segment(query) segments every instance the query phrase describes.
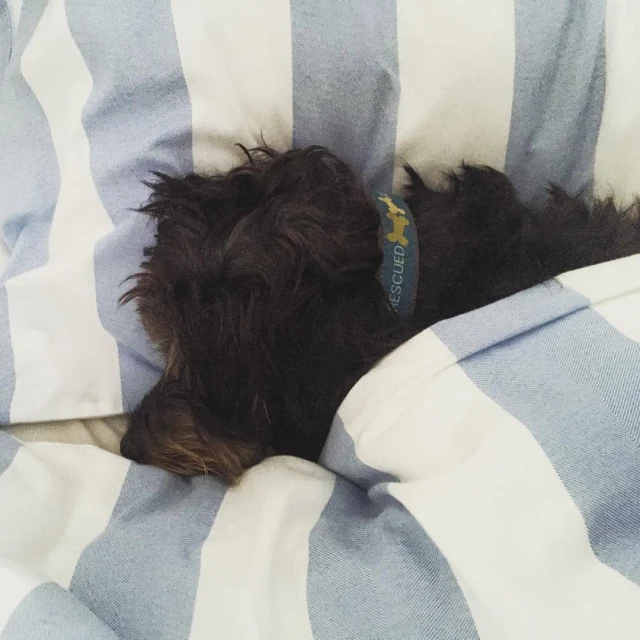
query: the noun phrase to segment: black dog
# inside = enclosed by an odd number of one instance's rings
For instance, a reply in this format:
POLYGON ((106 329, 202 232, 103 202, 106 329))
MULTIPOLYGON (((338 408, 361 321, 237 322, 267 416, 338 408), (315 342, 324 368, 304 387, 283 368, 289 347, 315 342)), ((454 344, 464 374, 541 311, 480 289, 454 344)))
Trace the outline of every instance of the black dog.
POLYGON ((639 205, 620 212, 610 199, 588 205, 553 187, 546 208, 534 211, 520 202, 506 176, 490 168, 463 166, 441 191, 429 189, 411 167, 405 199, 414 217, 419 247, 419 283, 413 316, 404 319, 394 311, 378 277, 382 261, 380 234, 381 218, 375 202, 347 165, 323 148, 313 147, 281 154, 266 148, 246 151, 248 162, 224 175, 175 178, 160 174, 144 211, 157 219, 157 246, 147 249, 143 269, 124 301, 136 299, 144 326, 167 360, 164 376, 131 416, 129 429, 120 447, 124 456, 186 475, 213 473, 231 481, 269 454, 289 454, 317 461, 337 408, 355 382, 395 347, 436 322, 481 307, 567 271, 640 252, 639 205))

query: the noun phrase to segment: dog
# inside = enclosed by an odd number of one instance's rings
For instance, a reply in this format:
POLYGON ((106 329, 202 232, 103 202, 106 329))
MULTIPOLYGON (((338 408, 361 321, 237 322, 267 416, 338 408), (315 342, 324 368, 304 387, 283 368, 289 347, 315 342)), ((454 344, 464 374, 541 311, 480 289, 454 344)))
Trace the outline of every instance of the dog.
POLYGON ((409 181, 403 195, 412 218, 419 256, 412 313, 399 313, 381 280, 385 240, 405 249, 408 212, 389 197, 370 194, 348 165, 324 148, 315 146, 281 153, 265 147, 245 150, 246 162, 223 175, 175 177, 157 173, 149 202, 141 208, 157 222, 156 245, 145 250, 145 261, 123 303, 136 301, 141 321, 165 360, 164 375, 132 413, 120 450, 125 457, 187 476, 211 473, 231 483, 268 455, 287 454, 317 462, 337 409, 353 385, 381 359, 410 338, 435 323, 487 305, 569 271, 640 252, 640 205, 618 210, 612 198, 589 203, 551 186, 546 206, 536 209, 523 204, 505 175, 489 167, 464 165, 447 175, 444 188, 430 188, 412 167, 404 167, 409 181))

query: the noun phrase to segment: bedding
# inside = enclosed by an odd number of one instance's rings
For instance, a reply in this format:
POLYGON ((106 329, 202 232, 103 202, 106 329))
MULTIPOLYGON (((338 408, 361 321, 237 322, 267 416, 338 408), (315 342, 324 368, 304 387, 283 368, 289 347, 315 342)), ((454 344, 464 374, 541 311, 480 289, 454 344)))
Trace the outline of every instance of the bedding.
POLYGON ((52 442, 83 445, 91 445, 115 454, 119 454, 120 442, 126 427, 126 417, 122 415, 103 418, 90 418, 9 425, 5 431, 24 442, 52 442))
POLYGON ((117 456, 124 417, 157 378, 160 364, 131 307, 117 304, 153 235, 153 226, 133 210, 149 195, 143 183, 153 172, 225 171, 241 158, 234 142, 284 147, 323 143, 352 164, 373 190, 399 189, 400 165, 406 160, 436 181, 441 170, 464 159, 505 170, 527 201, 540 201, 550 180, 573 192, 609 194, 627 202, 640 186, 640 7, 632 0, 519 0, 269 1, 0 0, 0 228, 9 253, 3 270, 0 245, 0 433, 0 639, 305 639, 637 639, 640 627, 640 417, 640 258, 636 256, 576 272, 425 331, 392 354, 355 386, 339 410, 319 466, 290 458, 267 459, 232 489, 209 477, 183 479, 117 456))
POLYGON ((633 640, 640 630, 640 422, 640 255, 569 274, 481 310, 435 325, 398 349, 355 386, 338 411, 320 466, 291 458, 271 458, 250 471, 237 487, 229 488, 211 477, 185 479, 130 462, 96 447, 53 443, 23 443, 0 432, 0 639, 128 638, 162 640, 219 638, 250 639, 432 638, 633 640))
POLYGON ((627 199, 640 185, 640 89, 635 81, 640 70, 640 6, 631 0, 558 1, 388 0, 319 3, 309 0, 259 2, 115 0, 6 0, 0 3, 0 79, 0 226, 11 253, 0 287, 0 424, 118 415, 135 406, 158 377, 158 356, 145 337, 132 305, 117 306, 141 260, 143 247, 153 242, 153 227, 134 210, 149 196, 143 182, 155 171, 175 172, 227 170, 242 157, 235 144, 255 145, 263 139, 277 148, 323 143, 352 164, 373 190, 398 189, 404 160, 431 176, 463 159, 503 168, 528 200, 540 199, 549 180, 575 191, 595 188, 627 199))

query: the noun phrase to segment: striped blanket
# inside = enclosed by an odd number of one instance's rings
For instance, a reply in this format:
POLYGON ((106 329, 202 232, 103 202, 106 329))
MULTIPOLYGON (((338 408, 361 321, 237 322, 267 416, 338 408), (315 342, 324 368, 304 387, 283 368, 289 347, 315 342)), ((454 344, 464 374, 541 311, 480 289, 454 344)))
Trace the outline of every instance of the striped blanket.
MULTIPOLYGON (((231 490, 212 478, 185 480, 123 459, 98 447, 42 442, 23 443, 0 430, 0 639, 348 639, 640 639, 640 260, 638 256, 572 273, 476 312, 436 325, 396 351, 357 384, 338 411, 320 466, 288 458, 268 459, 231 490)), ((135 405, 158 377, 159 363, 131 307, 117 307, 124 279, 136 270, 154 229, 132 210, 149 195, 142 182, 155 170, 171 172, 226 170, 240 159, 233 143, 256 144, 262 138, 277 148, 323 143, 352 164, 373 191, 399 189, 404 160, 431 176, 463 159, 504 169, 527 201, 538 202, 550 180, 572 191, 614 192, 622 201, 640 189, 640 7, 635 0, 375 0, 188 0, 0 0, 0 223, 8 254, 0 283, 0 424, 115 415, 135 405)))
POLYGON ((320 466, 289 458, 272 458, 250 471, 238 487, 229 490, 214 478, 181 479, 151 467, 139 466, 95 447, 44 443, 24 444, 0 434, 0 640, 140 639, 406 639, 633 640, 640 634, 640 255, 566 275, 479 311, 436 325, 402 346, 356 385, 338 411, 320 466))
POLYGON ((122 282, 139 268, 143 247, 153 241, 153 229, 133 210, 149 197, 143 182, 155 170, 178 173, 227 169, 242 159, 234 143, 258 144, 261 136, 280 149, 314 143, 327 145, 361 172, 371 190, 387 191, 401 185, 403 160, 432 176, 464 159, 504 169, 527 200, 538 200, 551 180, 572 191, 592 188, 625 198, 640 188, 640 47, 640 7, 635 0, 483 0, 329 0, 184 0, 0 0, 0 224, 11 255, 0 286, 0 424, 118 414, 136 405, 158 378, 158 359, 143 333, 132 304, 119 309, 116 301, 128 286, 122 282))

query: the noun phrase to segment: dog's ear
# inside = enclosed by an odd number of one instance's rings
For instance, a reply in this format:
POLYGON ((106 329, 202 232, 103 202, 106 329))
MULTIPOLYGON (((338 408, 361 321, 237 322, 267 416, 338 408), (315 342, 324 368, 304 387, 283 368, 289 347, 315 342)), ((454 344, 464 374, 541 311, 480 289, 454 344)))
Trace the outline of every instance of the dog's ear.
POLYGON ((136 300, 141 320, 152 342, 159 346, 164 356, 170 358, 172 347, 179 343, 179 330, 184 316, 199 292, 199 283, 211 279, 211 274, 216 273, 220 264, 220 243, 217 239, 226 237, 238 219, 260 201, 259 189, 255 179, 237 171, 225 176, 204 177, 194 174, 179 178, 160 173, 155 173, 155 180, 145 183, 151 190, 150 199, 139 211, 149 216, 156 226, 156 244, 145 249, 142 270, 130 278, 136 284, 120 298, 121 305, 136 300))
POLYGON ((120 444, 122 456, 144 464, 151 464, 180 475, 189 476, 212 474, 231 483, 235 482, 244 471, 262 458, 257 445, 244 442, 225 436, 221 425, 216 428, 217 419, 176 381, 168 381, 163 379, 151 390, 130 416, 129 427, 120 444), (201 427, 205 424, 209 425, 206 430, 201 427))

